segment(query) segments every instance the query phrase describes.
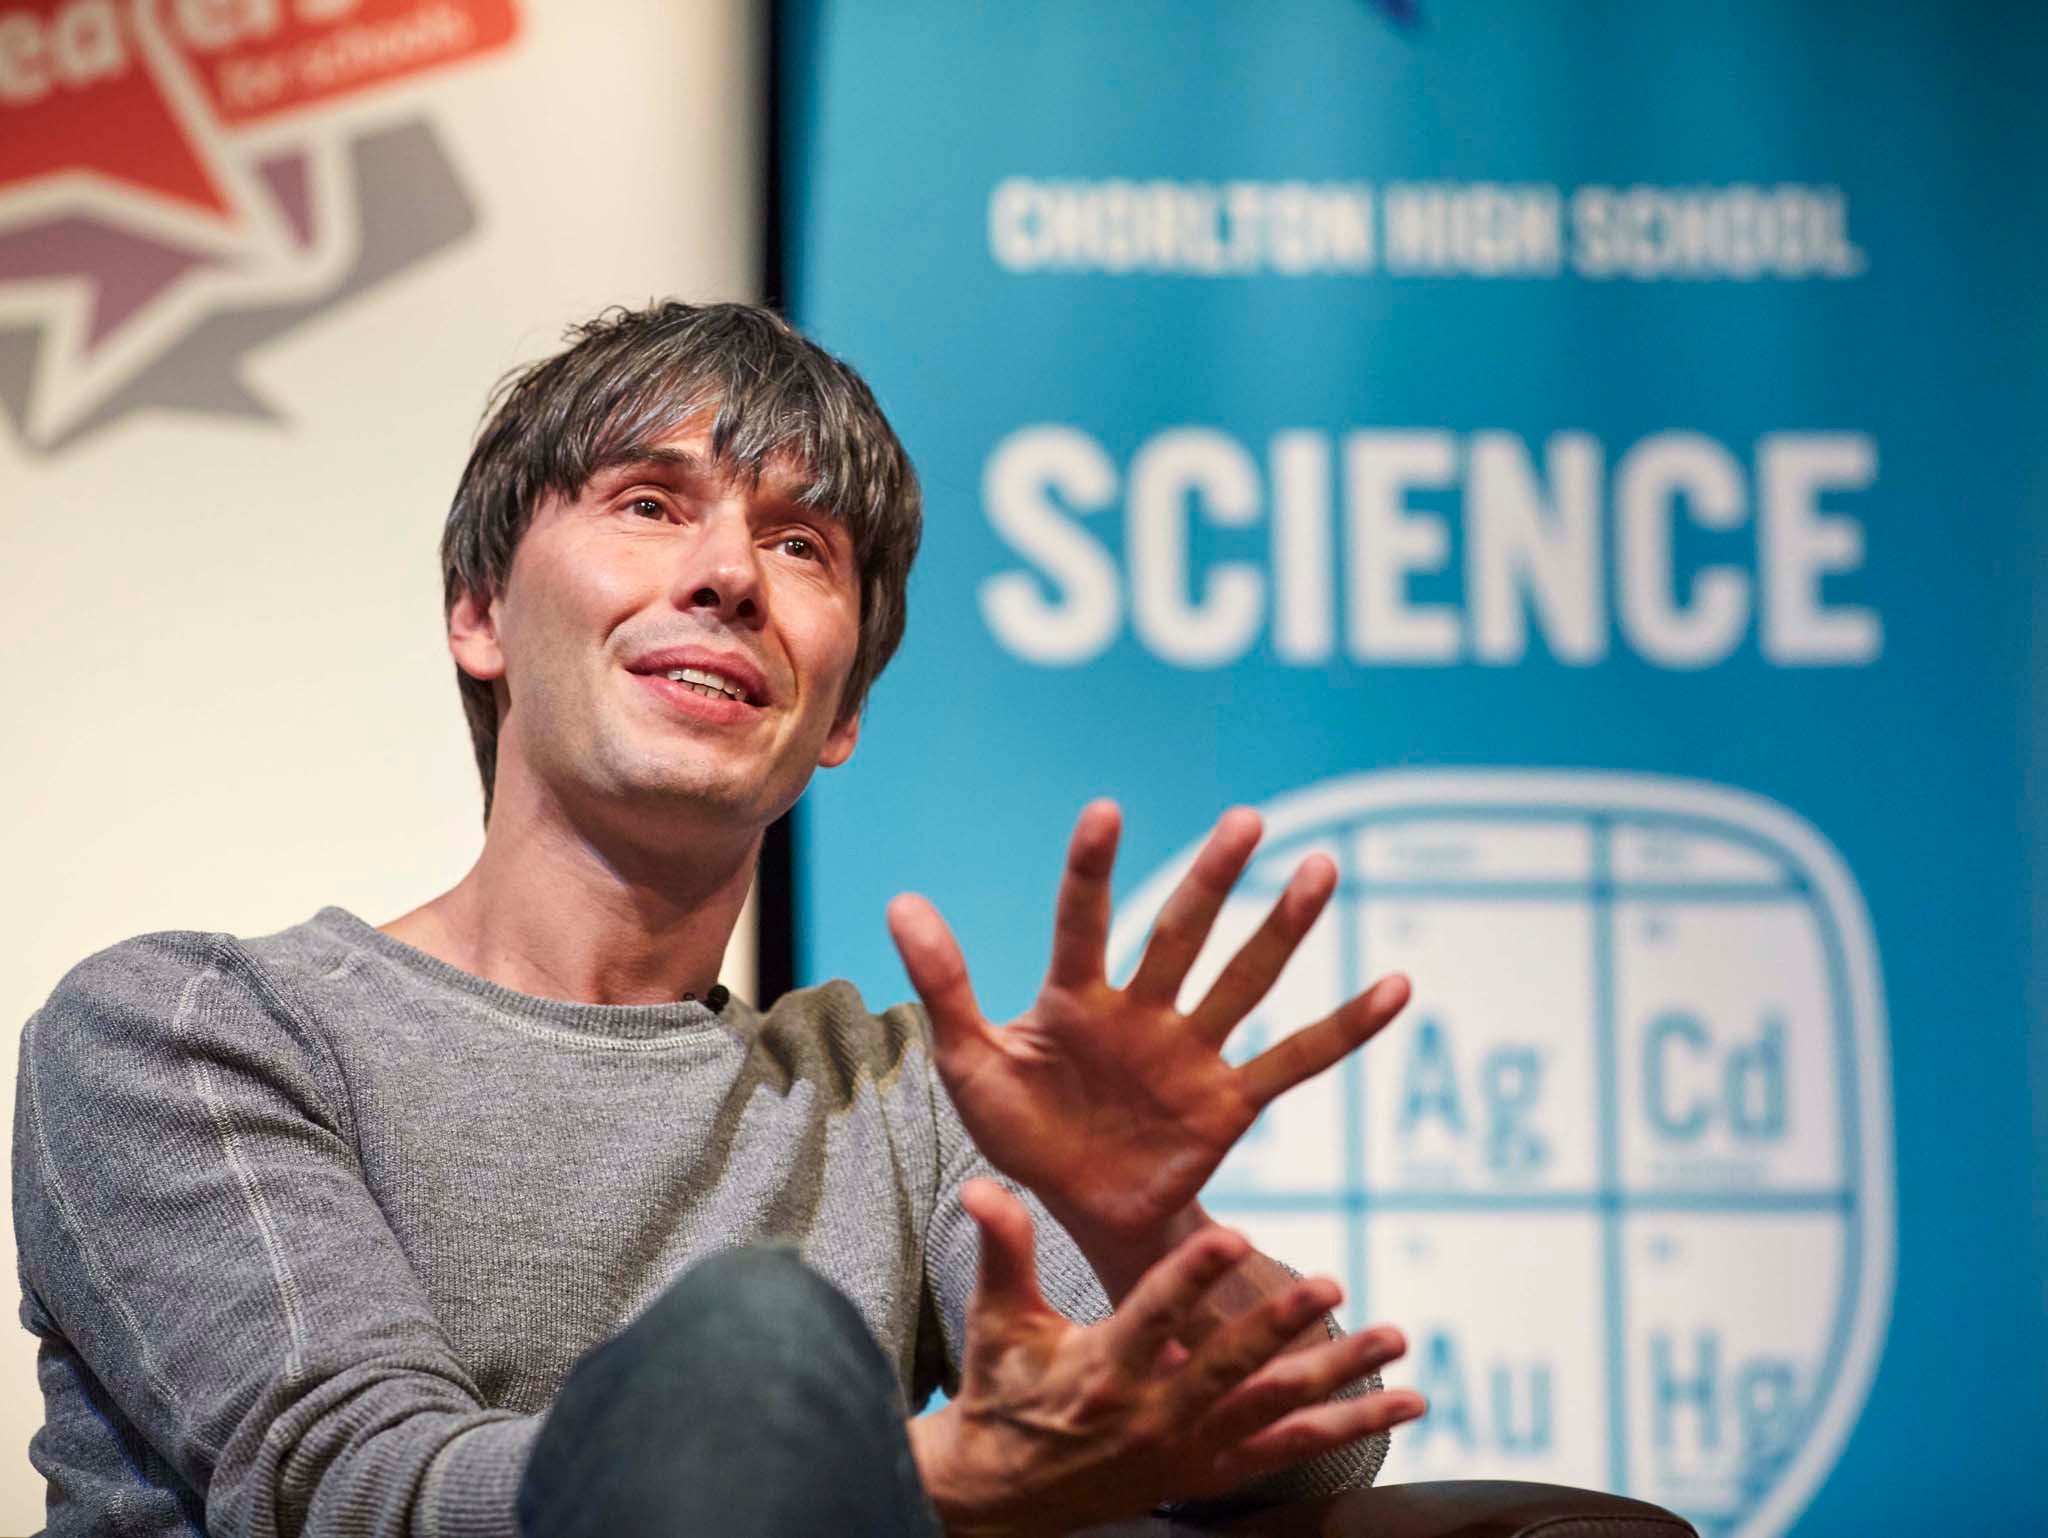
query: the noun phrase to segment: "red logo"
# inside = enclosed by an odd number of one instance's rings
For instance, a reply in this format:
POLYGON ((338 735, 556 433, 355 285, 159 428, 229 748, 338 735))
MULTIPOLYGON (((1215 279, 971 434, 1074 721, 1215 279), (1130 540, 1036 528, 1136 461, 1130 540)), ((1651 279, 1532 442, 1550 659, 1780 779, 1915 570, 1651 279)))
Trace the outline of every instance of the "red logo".
POLYGON ((467 60, 507 44, 518 28, 508 0, 0 0, 0 343, 10 331, 33 331, 37 345, 32 379, 0 379, 0 397, 29 446, 53 449, 144 404, 247 413, 256 406, 234 376, 235 360, 205 341, 209 319, 285 305, 307 314, 366 286, 360 258, 368 247, 388 274, 473 227, 470 205, 426 121, 351 138, 321 129, 322 105, 467 60), (439 206, 386 207, 373 183, 404 171, 425 184, 446 183, 439 206), (183 352, 189 388, 158 366, 183 352))

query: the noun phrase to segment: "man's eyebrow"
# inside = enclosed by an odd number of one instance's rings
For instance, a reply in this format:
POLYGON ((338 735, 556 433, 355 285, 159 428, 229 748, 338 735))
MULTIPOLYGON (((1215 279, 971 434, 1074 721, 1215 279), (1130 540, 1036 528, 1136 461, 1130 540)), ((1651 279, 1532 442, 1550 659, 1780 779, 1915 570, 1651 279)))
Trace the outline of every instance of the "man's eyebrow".
MULTIPOLYGON (((681 447, 630 445, 600 459, 592 468, 585 486, 594 486, 601 480, 622 482, 632 479, 636 473, 671 473, 684 478, 708 478, 716 474, 719 462, 693 450, 681 447)), ((781 487, 783 497, 794 506, 801 507, 815 520, 829 528, 846 528, 846 518, 837 507, 810 504, 805 500, 803 487, 781 487)))

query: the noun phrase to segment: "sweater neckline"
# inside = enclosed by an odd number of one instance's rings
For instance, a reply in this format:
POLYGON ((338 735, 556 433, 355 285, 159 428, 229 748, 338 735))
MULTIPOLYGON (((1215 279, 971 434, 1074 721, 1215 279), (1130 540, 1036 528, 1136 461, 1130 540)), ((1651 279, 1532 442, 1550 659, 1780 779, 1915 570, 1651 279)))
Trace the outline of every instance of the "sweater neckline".
POLYGON ((375 953, 409 974, 435 986, 469 996, 513 1019, 602 1037, 641 1040, 692 1033, 737 1021, 745 1005, 729 992, 716 1012, 705 1001, 694 999, 639 1005, 610 1005, 558 999, 521 992, 462 969, 382 932, 345 908, 331 904, 319 910, 313 921, 343 943, 375 953))

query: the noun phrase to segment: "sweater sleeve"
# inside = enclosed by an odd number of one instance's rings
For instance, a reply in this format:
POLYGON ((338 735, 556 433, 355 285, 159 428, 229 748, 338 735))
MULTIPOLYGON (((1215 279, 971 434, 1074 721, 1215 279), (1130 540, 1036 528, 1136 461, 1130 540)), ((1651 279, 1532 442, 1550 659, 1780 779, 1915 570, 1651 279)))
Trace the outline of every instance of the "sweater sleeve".
POLYGON ((220 1535, 326 1534, 514 1538, 516 1491, 537 1419, 485 1408, 432 1312, 420 1282, 364 1182, 356 1160, 345 1085, 325 1045, 230 938, 170 933, 126 942, 74 968, 23 1034, 15 1132, 14 1203, 22 1276, 42 1315, 90 1370, 119 1411, 204 1503, 207 1531, 220 1535))
MULTIPOLYGON (((927 1275, 944 1333, 947 1362, 945 1387, 956 1392, 966 1333, 966 1311, 974 1288, 979 1254, 978 1229, 959 1201, 960 1186, 976 1177, 995 1179, 1024 1202, 1033 1215, 1039 1288, 1050 1305, 1068 1318, 1086 1324, 1108 1317, 1112 1308, 1093 1269, 1074 1241, 1032 1194, 993 1169, 974 1144, 933 1065, 928 1067, 937 1134, 939 1181, 927 1243, 927 1275)), ((1188 1514, 1246 1504, 1301 1500, 1372 1484, 1388 1450, 1388 1435, 1379 1433, 1251 1481, 1226 1500, 1175 1504, 1171 1509, 1188 1514)), ((1337 1398, 1352 1398, 1382 1387, 1377 1373, 1339 1392, 1337 1398)), ((1326 1317, 1326 1328, 1334 1340, 1344 1334, 1333 1318, 1326 1317)))

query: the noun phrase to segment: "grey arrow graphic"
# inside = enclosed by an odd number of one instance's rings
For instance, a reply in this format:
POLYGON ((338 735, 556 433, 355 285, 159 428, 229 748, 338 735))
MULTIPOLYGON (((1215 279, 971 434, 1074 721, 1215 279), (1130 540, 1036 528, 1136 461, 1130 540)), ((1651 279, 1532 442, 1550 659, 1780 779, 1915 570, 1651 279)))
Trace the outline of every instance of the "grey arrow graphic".
POLYGON ((0 283, 44 278, 82 276, 88 279, 92 293, 88 326, 88 349, 99 346, 162 291, 195 268, 218 265, 217 257, 138 234, 88 216, 67 216, 0 234, 0 283))
MULTIPOLYGON (((350 179, 359 212, 360 245, 349 269, 331 289, 313 299, 228 308, 212 312, 116 389, 96 408, 46 443, 25 442, 32 453, 54 454, 137 411, 152 408, 276 421, 283 415, 254 394, 239 375, 244 356, 318 314, 338 306, 469 235, 478 225, 476 210, 428 121, 416 120, 360 137, 349 146, 350 179)), ((0 327, 0 399, 20 432, 26 420, 31 372, 20 365, 22 353, 40 352, 40 325, 0 327)))

